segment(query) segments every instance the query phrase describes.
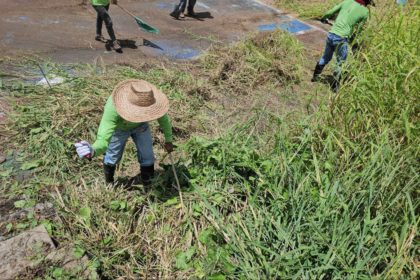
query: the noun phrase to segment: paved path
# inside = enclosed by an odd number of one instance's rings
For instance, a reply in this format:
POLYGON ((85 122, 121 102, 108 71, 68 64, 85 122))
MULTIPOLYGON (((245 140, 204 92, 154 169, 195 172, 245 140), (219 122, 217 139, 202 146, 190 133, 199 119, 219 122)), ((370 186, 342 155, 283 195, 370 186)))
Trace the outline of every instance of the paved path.
POLYGON ((220 42, 228 43, 238 40, 246 34, 252 32, 265 32, 280 28, 296 35, 309 46, 321 46, 324 39, 323 30, 315 26, 296 19, 257 0, 203 0, 197 1, 196 10, 200 19, 187 18, 183 20, 175 20, 168 15, 177 1, 173 0, 139 0, 135 1, 121 0, 121 4, 146 21, 160 29, 161 33, 157 35, 145 33, 139 30, 135 22, 116 6, 111 6, 111 13, 118 38, 122 40, 124 48, 124 54, 118 54, 106 49, 105 44, 93 40, 95 33, 95 11, 89 6, 80 5, 81 0, 58 0, 54 1, 34 0, 2 0, 6 2, 0 11, 0 56, 13 56, 17 54, 27 54, 34 53, 49 57, 60 62, 91 62, 100 56, 108 63, 117 62, 130 62, 136 59, 142 59, 152 56, 164 56, 174 59, 191 59, 197 56, 213 42, 220 42))

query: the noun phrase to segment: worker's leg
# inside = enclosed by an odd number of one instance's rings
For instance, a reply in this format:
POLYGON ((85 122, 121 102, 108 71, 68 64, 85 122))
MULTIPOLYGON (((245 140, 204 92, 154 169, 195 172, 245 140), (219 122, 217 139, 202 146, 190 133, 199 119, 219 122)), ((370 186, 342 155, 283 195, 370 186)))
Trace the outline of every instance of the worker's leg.
POLYGON ((104 157, 104 162, 103 160, 104 166, 105 178, 107 183, 112 183, 114 179, 114 175, 116 166, 120 161, 122 157, 128 137, 130 136, 130 131, 123 131, 116 129, 111 138, 109 145, 104 157))
MULTIPOLYGON (((102 21, 104 21, 109 35, 112 42, 116 41, 116 37, 113 29, 113 25, 112 20, 108 12, 109 8, 109 5, 105 6, 93 6, 97 12, 98 13, 98 17, 100 17, 102 21)), ((102 23, 101 26, 102 28, 102 23)))
POLYGON ((319 77, 319 76, 322 72, 326 64, 328 64, 331 60, 334 53, 335 47, 333 43, 333 38, 334 34, 330 33, 328 33, 326 41, 325 48, 323 55, 320 60, 317 64, 315 68, 313 73, 312 82, 318 81, 319 77))
POLYGON ((337 70, 335 70, 339 73, 341 73, 341 69, 343 64, 346 60, 348 55, 348 44, 346 39, 344 39, 340 41, 337 46, 337 55, 336 53, 337 59, 337 70))
POLYGON ((339 88, 340 82, 342 78, 342 71, 343 65, 345 62, 347 58, 348 54, 348 44, 347 39, 341 37, 339 41, 338 39, 336 43, 337 45, 336 47, 337 51, 336 55, 337 59, 337 63, 336 68, 334 72, 334 80, 332 86, 332 91, 337 92, 339 88))
POLYGON ((193 15, 194 13, 194 7, 196 3, 196 0, 188 0, 188 13, 189 15, 193 15))
POLYGON ((321 58, 319 62, 319 65, 324 66, 328 64, 331 60, 333 56, 335 49, 334 41, 334 37, 335 35, 331 33, 328 33, 325 47, 323 55, 321 58))
POLYGON ((180 0, 179 9, 181 12, 185 12, 185 11, 187 5, 187 1, 189 0, 180 0))
POLYGON ((140 162, 141 176, 144 184, 149 184, 154 174, 154 167, 155 157, 153 151, 153 141, 150 129, 148 123, 143 123, 137 129, 132 130, 131 135, 136 146, 137 150, 137 153, 139 164, 140 162))
POLYGON ((97 15, 96 30, 96 35, 97 37, 101 37, 102 36, 102 32, 103 20, 98 11, 98 6, 93 6, 96 11, 97 11, 97 15))

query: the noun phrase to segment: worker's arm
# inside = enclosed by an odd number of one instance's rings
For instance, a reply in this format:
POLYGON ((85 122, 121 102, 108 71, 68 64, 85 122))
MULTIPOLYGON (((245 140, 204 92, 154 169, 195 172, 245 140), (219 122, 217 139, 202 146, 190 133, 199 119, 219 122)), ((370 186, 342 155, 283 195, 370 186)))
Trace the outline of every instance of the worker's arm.
POLYGON ((344 2, 341 2, 341 3, 337 5, 328 11, 322 16, 321 20, 325 20, 330 18, 332 17, 341 10, 342 6, 344 2))
POLYGON ((171 121, 168 115, 166 113, 165 115, 158 119, 158 122, 160 127, 163 132, 165 139, 165 148, 169 153, 173 151, 173 147, 172 143, 173 141, 172 126, 171 121))
POLYGON ((94 156, 98 156, 104 154, 107 149, 111 138, 117 126, 117 122, 119 117, 112 103, 112 98, 109 98, 105 106, 103 115, 99 126, 96 140, 92 147, 94 150, 94 156))

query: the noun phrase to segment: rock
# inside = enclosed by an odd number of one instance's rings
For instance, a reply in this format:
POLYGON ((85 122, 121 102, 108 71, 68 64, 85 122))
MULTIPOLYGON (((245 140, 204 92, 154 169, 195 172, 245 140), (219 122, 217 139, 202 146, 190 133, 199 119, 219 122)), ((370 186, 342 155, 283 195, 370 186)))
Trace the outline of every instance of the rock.
POLYGON ((53 218, 56 214, 52 203, 48 202, 43 202, 45 203, 39 203, 33 207, 32 207, 21 209, 13 210, 16 208, 12 207, 13 213, 9 208, 9 212, 3 211, 1 216, 0 217, 0 223, 6 223, 21 220, 26 218, 28 214, 28 213, 33 212, 36 218, 39 219, 44 219, 53 218))
POLYGON ((55 266, 59 266, 66 270, 71 271, 78 274, 79 277, 82 277, 82 279, 98 279, 96 271, 89 268, 89 259, 86 255, 80 258, 77 258, 74 253, 75 249, 71 246, 66 246, 61 248, 50 253, 46 258, 46 260, 52 262, 55 266))
POLYGON ((37 85, 41 85, 45 86, 52 85, 50 86, 55 85, 63 83, 65 80, 64 78, 59 76, 54 76, 54 75, 49 78, 43 78, 35 84, 37 85))
POLYGON ((55 245, 49 236, 47 231, 43 225, 42 225, 22 233, 19 235, 4 241, 0 242, 0 279, 14 279, 24 272, 29 268, 32 268, 38 264, 46 256, 53 250, 55 249, 55 245))
POLYGON ((30 279, 27 277, 32 277, 35 272, 46 271, 52 265, 55 267, 60 267, 72 273, 72 275, 80 277, 79 279, 97 279, 99 278, 95 269, 91 269, 89 258, 85 255, 81 257, 76 257, 74 247, 70 245, 57 249, 44 226, 42 225, 22 233, 19 235, 4 241, 0 241, 0 280, 25 279, 30 279))

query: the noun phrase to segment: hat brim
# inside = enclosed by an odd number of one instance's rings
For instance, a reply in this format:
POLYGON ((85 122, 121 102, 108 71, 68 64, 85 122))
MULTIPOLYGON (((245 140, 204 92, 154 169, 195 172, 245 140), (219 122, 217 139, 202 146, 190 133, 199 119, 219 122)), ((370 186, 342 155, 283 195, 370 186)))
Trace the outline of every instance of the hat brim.
POLYGON ((112 94, 112 98, 114 106, 118 114, 125 120, 136 123, 152 121, 157 119, 163 116, 168 112, 169 108, 169 102, 165 94, 163 93, 153 85, 144 80, 152 89, 156 102, 152 105, 147 107, 143 107, 135 105, 129 102, 129 98, 128 98, 131 93, 131 83, 140 81, 136 79, 129 79, 131 80, 126 80, 118 84, 115 88, 112 94))

